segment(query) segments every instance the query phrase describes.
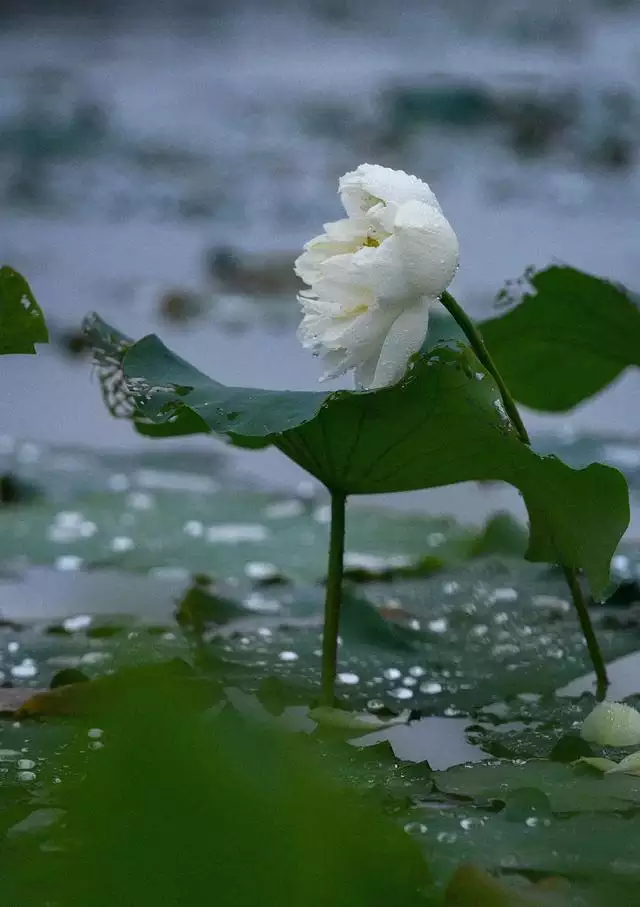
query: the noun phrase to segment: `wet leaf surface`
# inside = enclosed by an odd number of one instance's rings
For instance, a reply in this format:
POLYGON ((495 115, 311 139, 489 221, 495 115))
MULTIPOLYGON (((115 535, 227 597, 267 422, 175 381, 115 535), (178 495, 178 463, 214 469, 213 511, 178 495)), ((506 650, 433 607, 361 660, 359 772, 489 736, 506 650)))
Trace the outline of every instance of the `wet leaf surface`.
POLYGON ((25 278, 10 267, 4 266, 0 268, 0 354, 36 353, 35 344, 48 342, 48 333, 43 314, 25 278))
MULTIPOLYGON (((505 804, 512 792, 525 788, 538 790, 548 798, 550 808, 554 813, 597 812, 621 812, 640 809, 640 778, 622 773, 603 775, 582 766, 565 765, 545 760, 530 760, 455 767, 443 772, 434 774, 433 779, 438 790, 445 794, 471 799, 481 805, 490 805, 494 800, 505 804)), ((531 814, 537 814, 539 810, 532 808, 531 814)))

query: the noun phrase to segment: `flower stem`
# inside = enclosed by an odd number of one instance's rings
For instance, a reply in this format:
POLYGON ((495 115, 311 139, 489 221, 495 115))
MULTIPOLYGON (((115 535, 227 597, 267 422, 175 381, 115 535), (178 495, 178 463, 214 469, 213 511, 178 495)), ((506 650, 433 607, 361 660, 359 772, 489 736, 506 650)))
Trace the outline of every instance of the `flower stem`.
POLYGON ((331 515, 328 572, 326 587, 322 652, 322 705, 333 707, 335 703, 335 681, 337 666, 337 659, 339 624, 342 589, 345 528, 346 496, 343 492, 331 491, 331 515))
MULTIPOLYGON (((495 381, 499 389, 504 407, 519 435, 522 442, 530 446, 530 438, 516 405, 476 326, 450 293, 445 291, 441 298, 442 303, 463 331, 478 359, 495 381)), ((596 677, 596 694, 599 699, 604 698, 609 682, 605 662, 597 640, 582 588, 576 568, 562 565, 564 574, 581 627, 596 677)))
POLYGON ((526 428, 515 403, 486 346, 480 333, 474 323, 453 297, 446 290, 440 300, 463 331, 470 343, 478 359, 495 380, 501 395, 504 407, 524 444, 530 445, 530 439, 526 428))

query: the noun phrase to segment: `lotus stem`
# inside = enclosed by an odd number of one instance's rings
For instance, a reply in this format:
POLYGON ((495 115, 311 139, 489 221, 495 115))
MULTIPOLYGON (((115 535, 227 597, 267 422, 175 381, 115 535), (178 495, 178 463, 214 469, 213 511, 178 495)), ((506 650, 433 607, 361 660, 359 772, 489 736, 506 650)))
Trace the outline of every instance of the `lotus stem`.
MULTIPOLYGON (((503 404, 522 442, 530 446, 531 441, 516 404, 486 346, 478 329, 472 320, 460 306, 451 294, 445 291, 441 297, 442 303, 463 331, 478 359, 495 381, 500 392, 503 404)), ((593 626, 577 570, 573 567, 562 565, 564 574, 579 621, 596 677, 596 695, 598 699, 603 699, 609 684, 606 666, 593 626)))
POLYGON ((331 491, 331 510, 330 541, 325 600, 322 652, 322 704, 331 707, 335 705, 335 683, 337 667, 338 637, 342 590, 345 535, 346 494, 336 491, 331 491))

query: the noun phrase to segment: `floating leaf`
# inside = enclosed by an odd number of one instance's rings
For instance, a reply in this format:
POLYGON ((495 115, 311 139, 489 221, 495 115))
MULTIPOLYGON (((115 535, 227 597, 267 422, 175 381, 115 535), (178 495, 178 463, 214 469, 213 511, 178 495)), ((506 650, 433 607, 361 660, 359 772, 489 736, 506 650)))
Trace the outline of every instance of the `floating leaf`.
POLYGON ((533 409, 555 412, 566 411, 602 390, 630 366, 640 366, 640 312, 636 297, 622 286, 566 266, 554 266, 530 276, 521 302, 500 315, 480 323, 480 328, 486 344, 510 391, 519 402, 533 409))
MULTIPOLYGON (((521 823, 507 822, 501 813, 495 814, 466 805, 439 811, 430 804, 406 810, 401 820, 407 832, 421 844, 436 880, 441 884, 449 882, 462 862, 471 862, 490 871, 505 873, 505 880, 513 879, 513 873, 558 874, 577 881, 580 895, 576 903, 599 907, 610 903, 631 904, 635 902, 640 875, 637 841, 640 834, 640 816, 620 816, 587 812, 565 819, 554 817, 542 821, 533 816, 521 823)), ((558 902, 552 899, 549 903, 555 906, 558 902)))
POLYGON ((594 769, 599 772, 605 773, 616 769, 618 764, 610 759, 602 757, 581 757, 574 762, 575 765, 586 765, 594 769))
POLYGON ((506 802, 513 791, 523 787, 535 787, 547 796, 553 813, 592 812, 619 812, 636 809, 640 806, 640 778, 622 774, 608 774, 600 776, 592 772, 584 773, 577 767, 541 760, 533 760, 525 763, 499 762, 455 767, 442 772, 434 772, 433 780, 438 790, 447 794, 471 799, 480 804, 489 804, 493 801, 506 802))
POLYGON ((521 490, 532 522, 527 556, 533 560, 557 562, 586 571, 596 596, 607 586, 610 559, 629 521, 628 491, 624 478, 616 470, 595 464, 577 472, 553 457, 540 457, 522 443, 503 412, 496 386, 467 349, 438 345, 420 357, 402 383, 376 392, 350 393, 279 392, 247 388, 229 388, 207 377, 173 354, 152 334, 127 349, 121 364, 127 385, 136 402, 135 420, 146 419, 168 435, 206 429, 242 441, 258 438, 269 441, 330 488, 354 494, 402 491, 440 486, 469 480, 506 481, 521 490))
POLYGON ((34 297, 28 282, 20 274, 9 267, 4 266, 0 268, 0 354, 13 354, 17 353, 36 354, 35 344, 48 342, 48 333, 42 312, 34 297))
MULTIPOLYGON (((589 659, 575 613, 568 602, 559 597, 563 592, 562 579, 528 563, 495 558, 474 561, 426 579, 365 584, 346 597, 338 669, 337 694, 349 707, 359 709, 375 703, 396 710, 409 706, 428 715, 457 715, 507 699, 511 701, 510 720, 535 722, 534 728, 500 733, 500 728, 474 730, 473 742, 492 752, 500 739, 524 736, 536 755, 539 745, 547 756, 560 736, 591 709, 592 698, 577 712, 570 699, 559 700, 557 710, 564 716, 546 737, 539 727, 556 702, 537 701, 571 680, 589 671, 589 659), (561 602, 563 610, 549 606, 561 602), (538 707, 532 713, 530 698, 538 707)), ((243 623, 239 634, 231 626, 210 636, 210 648, 225 664, 228 681, 257 692, 266 678, 277 677, 287 689, 308 702, 316 696, 319 685, 323 590, 292 587, 288 590, 268 589, 269 599, 282 602, 282 611, 243 623)), ((602 630, 596 625, 606 661, 639 648, 639 634, 602 630)), ((514 741, 505 739, 505 748, 514 741)))

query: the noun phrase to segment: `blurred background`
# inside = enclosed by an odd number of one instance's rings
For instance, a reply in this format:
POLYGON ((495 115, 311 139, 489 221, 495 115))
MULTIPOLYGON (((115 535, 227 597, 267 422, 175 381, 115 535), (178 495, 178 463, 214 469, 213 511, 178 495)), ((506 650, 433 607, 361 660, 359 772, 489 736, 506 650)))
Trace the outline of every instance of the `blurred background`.
MULTIPOLYGON (((81 443, 109 449, 150 445, 105 412, 76 332, 85 313, 93 308, 132 337, 156 330, 173 349, 222 382, 273 387, 314 387, 321 368, 295 340, 298 313, 292 264, 303 243, 342 214, 336 193, 337 177, 366 160, 414 172, 432 185, 461 240, 462 266, 452 289, 474 316, 487 315, 504 280, 520 276, 526 266, 562 261, 640 288, 638 241, 640 110, 640 6, 621 0, 538 0, 398 0, 393 4, 362 0, 228 0, 39 0, 0 0, 0 224, 2 260, 25 273, 50 322, 54 342, 34 359, 0 359, 0 449, 15 455, 15 437, 33 440, 18 457, 37 459, 40 444, 81 443)), ((638 378, 627 374, 613 389, 568 417, 528 417, 534 430, 638 433, 638 378)), ((233 454, 240 469, 272 484, 299 481, 298 469, 273 452, 233 454)), ((443 507, 455 510, 455 492, 446 490, 443 507)), ((211 446, 202 438, 187 442, 195 447, 211 446)))

